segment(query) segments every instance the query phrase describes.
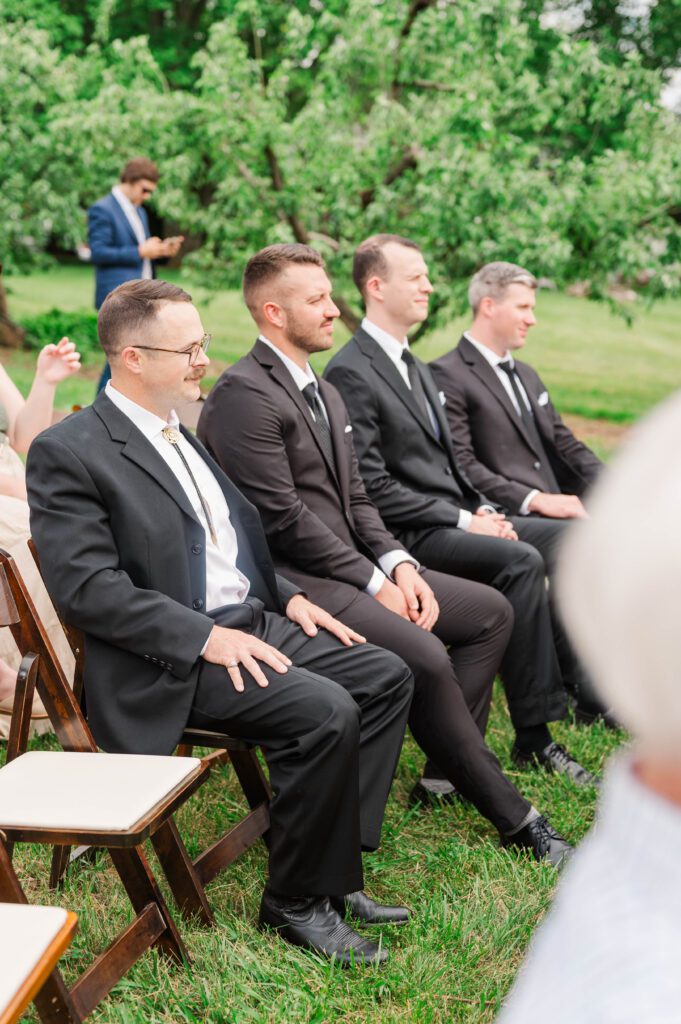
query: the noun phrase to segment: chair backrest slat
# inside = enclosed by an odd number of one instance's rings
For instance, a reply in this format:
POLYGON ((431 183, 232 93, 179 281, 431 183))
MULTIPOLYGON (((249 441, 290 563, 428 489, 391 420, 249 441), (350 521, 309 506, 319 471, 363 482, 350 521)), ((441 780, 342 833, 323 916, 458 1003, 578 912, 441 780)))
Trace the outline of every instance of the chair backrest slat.
POLYGON ((40 658, 38 677, 36 687, 61 745, 66 750, 79 751, 92 751, 98 748, 81 711, 77 698, 69 685, 54 649, 15 561, 9 553, 0 548, 0 593, 7 587, 18 613, 18 621, 7 622, 21 655, 32 653, 38 654, 40 658))

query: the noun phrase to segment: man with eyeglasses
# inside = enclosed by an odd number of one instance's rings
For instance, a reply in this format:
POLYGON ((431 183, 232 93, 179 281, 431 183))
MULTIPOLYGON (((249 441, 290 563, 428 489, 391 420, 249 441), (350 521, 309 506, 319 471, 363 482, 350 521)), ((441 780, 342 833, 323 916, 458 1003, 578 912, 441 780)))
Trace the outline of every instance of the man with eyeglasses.
POLYGON ((191 434, 181 428, 174 408, 198 397, 209 339, 188 294, 167 282, 139 280, 123 284, 104 301, 97 327, 113 376, 93 405, 52 427, 33 442, 26 470, 32 528, 48 590, 63 617, 85 633, 85 690, 89 723, 99 746, 110 752, 170 754, 188 725, 228 733, 265 748, 272 783, 269 876, 259 918, 290 942, 339 959, 342 964, 383 962, 386 951, 341 920, 346 911, 365 924, 403 924, 409 916, 404 908, 380 906, 362 891, 361 851, 378 847, 384 809, 401 746, 413 690, 412 674, 398 657, 365 643, 361 636, 306 599, 299 587, 275 574, 259 515, 191 434))
MULTIPOLYGON (((104 300, 111 291, 126 281, 137 279, 152 280, 155 276, 154 261, 173 257, 177 254, 183 241, 183 235, 163 239, 150 235, 149 220, 143 205, 154 193, 160 176, 157 166, 149 158, 139 157, 128 161, 121 171, 119 182, 108 195, 94 204, 88 211, 88 242, 91 252, 91 260, 95 268, 95 308, 99 310, 104 300)), ((110 375, 107 364, 100 380, 99 389, 103 387, 110 375)))

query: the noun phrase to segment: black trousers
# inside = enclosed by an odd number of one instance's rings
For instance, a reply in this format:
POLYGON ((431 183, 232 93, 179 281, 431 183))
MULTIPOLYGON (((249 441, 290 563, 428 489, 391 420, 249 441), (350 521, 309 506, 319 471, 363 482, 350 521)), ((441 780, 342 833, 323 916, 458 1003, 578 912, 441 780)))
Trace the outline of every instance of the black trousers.
POLYGON ((564 683, 570 686, 577 664, 558 619, 552 612, 545 576, 551 577, 556 563, 556 554, 566 525, 562 522, 539 518, 513 517, 511 521, 519 537, 518 541, 475 535, 459 529, 445 528, 424 532, 410 531, 401 537, 416 558, 429 567, 487 584, 504 594, 514 609, 514 627, 500 668, 512 721, 516 728, 550 722, 565 717, 567 705, 564 683))
POLYGON ((408 722, 416 741, 427 756, 465 797, 502 832, 513 831, 530 811, 530 805, 504 775, 497 759, 484 741, 493 683, 511 631, 513 618, 509 603, 490 587, 426 570, 424 576, 434 592, 440 606, 440 615, 433 632, 429 633, 385 608, 375 599, 360 591, 338 617, 372 642, 399 655, 414 673, 415 691, 408 722))
POLYGON ((348 648, 324 630, 313 639, 284 617, 264 611, 261 601, 249 598, 243 605, 228 606, 212 614, 218 624, 250 632, 287 655, 294 663, 283 676, 260 662, 269 685, 262 689, 242 667, 245 691, 237 693, 225 668, 203 662, 189 725, 223 730, 265 748, 272 788, 269 869, 271 887, 284 896, 345 894, 362 888, 361 850, 378 847, 384 810, 402 744, 413 688, 411 672, 396 655, 366 644, 348 648))

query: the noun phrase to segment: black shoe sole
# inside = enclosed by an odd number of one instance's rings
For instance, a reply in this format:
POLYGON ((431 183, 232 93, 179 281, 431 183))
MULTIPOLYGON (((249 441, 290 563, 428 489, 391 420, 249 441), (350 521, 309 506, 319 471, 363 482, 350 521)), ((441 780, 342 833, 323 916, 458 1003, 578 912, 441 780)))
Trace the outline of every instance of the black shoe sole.
POLYGON ((623 727, 607 713, 590 711, 576 706, 574 709, 574 719, 577 724, 586 725, 592 725, 596 723, 603 724, 607 729, 615 731, 623 727))

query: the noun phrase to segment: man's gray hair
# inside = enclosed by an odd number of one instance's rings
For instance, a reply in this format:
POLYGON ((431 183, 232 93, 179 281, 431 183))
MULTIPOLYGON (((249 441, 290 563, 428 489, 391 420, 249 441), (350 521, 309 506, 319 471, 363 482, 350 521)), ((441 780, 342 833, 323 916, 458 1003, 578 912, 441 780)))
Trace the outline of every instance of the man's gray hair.
POLYGON ((533 289, 537 289, 537 280, 530 272, 518 265, 503 261, 497 261, 485 265, 472 277, 468 292, 468 298, 474 314, 477 314, 482 299, 489 296, 496 301, 502 301, 508 288, 511 284, 522 284, 533 289))
POLYGON ((678 440, 681 435, 681 395, 679 391, 636 427, 602 475, 588 501, 589 519, 571 524, 563 547, 556 589, 565 621, 575 645, 605 702, 642 745, 662 755, 681 756, 681 538, 677 529, 660 530, 660 515, 670 524, 681 521, 681 469, 678 440))

